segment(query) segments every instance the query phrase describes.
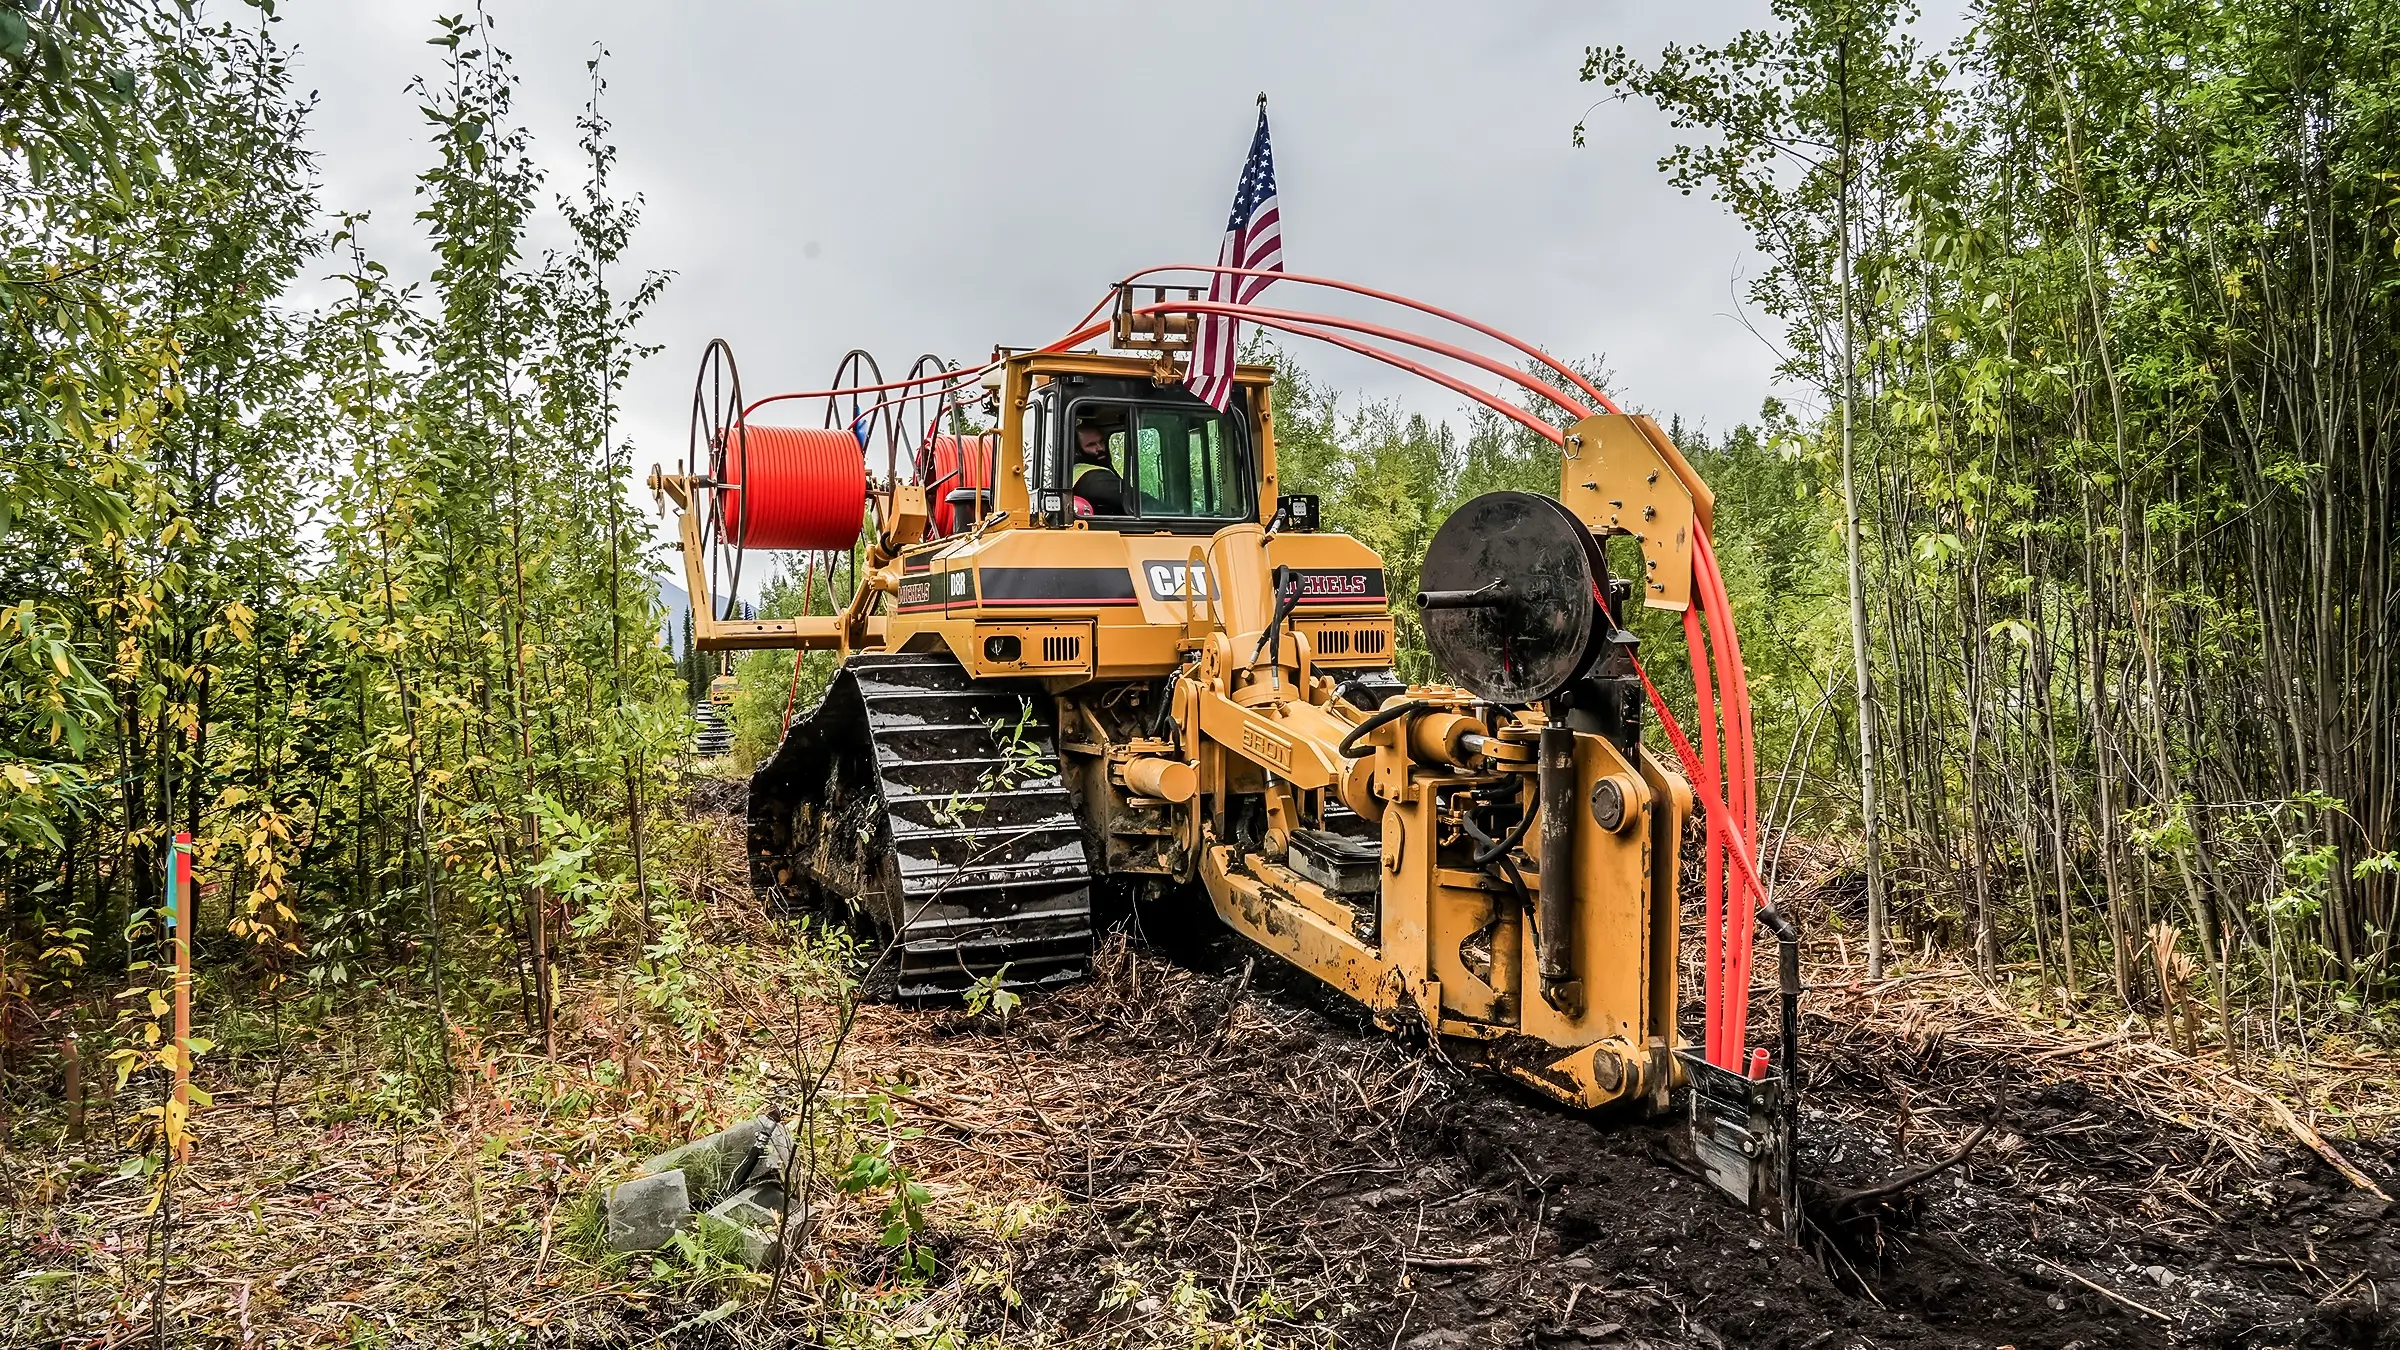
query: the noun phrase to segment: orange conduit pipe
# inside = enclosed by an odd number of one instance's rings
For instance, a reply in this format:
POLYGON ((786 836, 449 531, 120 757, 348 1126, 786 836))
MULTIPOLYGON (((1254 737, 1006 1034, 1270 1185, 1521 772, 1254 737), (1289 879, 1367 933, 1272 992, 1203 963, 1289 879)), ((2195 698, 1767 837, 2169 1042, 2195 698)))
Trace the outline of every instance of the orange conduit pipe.
POLYGON ((788 732, 796 705, 797 688, 802 667, 807 653, 795 649, 794 654, 795 667, 787 696, 787 704, 783 715, 779 737, 788 732))
POLYGON ((864 455, 856 437, 846 430, 747 425, 746 421, 728 440, 724 450, 724 478, 719 495, 723 536, 742 549, 815 550, 850 548, 859 534, 867 504, 864 455))
MULTIPOLYGON (((1130 275, 1122 284, 1131 284, 1144 277, 1171 271, 1190 271, 1248 277, 1265 277, 1297 284, 1337 290, 1372 298, 1434 316, 1494 339, 1530 357, 1572 382, 1602 409, 1615 415, 1623 410, 1586 378, 1543 350, 1505 332, 1449 310, 1405 296, 1331 278, 1259 269, 1237 268, 1211 264, 1180 264, 1151 267, 1130 275)), ((1087 316, 1087 321, 1107 305, 1105 300, 1087 316)))
POLYGON ((1403 343, 1472 365, 1511 381, 1544 398, 1579 419, 1590 414, 1590 410, 1567 397, 1564 392, 1531 377, 1516 368, 1455 345, 1379 324, 1322 314, 1207 301, 1168 301, 1136 310, 1137 314, 1194 313, 1234 313, 1254 321, 1287 320, 1356 332, 1403 343))
MULTIPOLYGON (((1756 755, 1749 693, 1730 601, 1711 544, 1702 532, 1696 541, 1694 557, 1696 579, 1706 588, 1713 665, 1717 672, 1717 691, 1727 747, 1727 855, 1737 838, 1754 860, 1761 847, 1756 801, 1756 755)), ((1738 1063, 1745 1041, 1755 944, 1756 904, 1764 892, 1737 885, 1729 870, 1726 879, 1728 952, 1727 1013, 1730 1040, 1722 1049, 1738 1063)))
POLYGON ((927 485, 932 490, 928 513, 937 532, 944 536, 954 532, 956 513, 948 498, 949 491, 965 489, 985 490, 992 489, 998 437, 992 434, 964 437, 938 433, 932 440, 932 470, 927 485))
POLYGON ((1747 1035, 1749 994, 1759 905, 1772 906, 1756 862, 1759 844, 1755 788, 1755 751, 1746 683, 1728 600, 1706 531, 1695 531, 1695 608, 1686 614, 1686 633, 1701 725, 1701 749, 1696 749, 1645 670, 1636 665, 1650 702, 1679 757, 1686 776, 1697 787, 1706 816, 1708 872, 1704 895, 1705 1055, 1712 1064, 1739 1072, 1747 1035), (1709 621, 1704 639, 1698 614, 1704 610, 1709 621), (1716 725, 1721 716, 1725 732, 1720 746, 1716 725))
POLYGON ((1260 326, 1307 337, 1380 361, 1448 388, 1514 420, 1556 444, 1563 443, 1564 433, 1514 404, 1408 357, 1288 318, 1274 317, 1278 311, 1261 311, 1246 306, 1192 302, 1146 308, 1142 313, 1223 313, 1250 320, 1260 326))
MULTIPOLYGON (((954 380, 953 389, 966 387, 994 366, 996 361, 972 371, 948 371, 878 384, 845 388, 786 392, 765 396, 753 401, 743 409, 744 419, 767 405, 788 401, 883 392, 954 380)), ((926 397, 943 391, 925 391, 910 397, 926 397)))

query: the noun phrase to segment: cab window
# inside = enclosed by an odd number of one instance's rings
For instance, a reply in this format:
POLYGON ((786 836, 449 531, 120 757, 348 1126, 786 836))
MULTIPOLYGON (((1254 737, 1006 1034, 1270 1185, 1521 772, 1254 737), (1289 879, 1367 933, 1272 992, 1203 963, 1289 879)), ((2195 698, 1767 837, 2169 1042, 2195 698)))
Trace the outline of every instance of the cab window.
POLYGON ((1231 419, 1203 405, 1196 408, 1142 408, 1135 415, 1134 487, 1141 514, 1197 518, 1230 519, 1250 515, 1231 419))
POLYGON ((1077 466, 1108 471, 1103 475, 1086 470, 1085 478, 1097 489, 1089 495, 1091 517, 1152 520, 1168 526, 1181 522, 1216 524, 1255 517, 1255 504, 1239 402, 1230 413, 1219 413, 1195 399, 1186 405, 1085 398, 1075 402, 1069 416, 1078 430, 1095 430, 1105 447, 1105 465, 1084 457, 1077 466))

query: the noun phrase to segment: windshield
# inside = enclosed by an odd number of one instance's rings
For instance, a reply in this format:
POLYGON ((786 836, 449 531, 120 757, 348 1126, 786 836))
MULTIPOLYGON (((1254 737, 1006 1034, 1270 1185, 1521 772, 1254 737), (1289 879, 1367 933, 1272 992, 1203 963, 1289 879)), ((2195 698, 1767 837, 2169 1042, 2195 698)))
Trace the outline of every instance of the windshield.
POLYGON ((1078 401, 1073 411, 1078 437, 1076 492, 1091 516, 1218 521, 1248 519, 1254 514, 1243 435, 1237 419, 1196 402, 1186 406, 1141 404, 1091 399, 1078 401))

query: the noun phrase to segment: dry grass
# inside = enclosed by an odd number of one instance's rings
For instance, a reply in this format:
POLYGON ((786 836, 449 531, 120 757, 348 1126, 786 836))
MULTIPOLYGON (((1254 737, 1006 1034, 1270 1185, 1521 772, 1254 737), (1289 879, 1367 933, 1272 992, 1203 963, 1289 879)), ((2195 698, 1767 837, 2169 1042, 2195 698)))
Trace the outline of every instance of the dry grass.
MULTIPOLYGON (((1110 945, 1095 980, 1001 1025, 990 1019, 877 1005, 858 1007, 816 1131, 809 1240, 764 1323, 757 1315, 770 1280, 695 1250, 616 1258, 600 1242, 596 1194, 662 1148, 800 1096, 803 1077, 842 1033, 844 948, 764 916, 738 877, 738 826, 724 819, 681 881, 707 903, 676 999, 634 976, 631 949, 582 951, 562 989, 556 1054, 533 1054, 513 1013, 452 1028, 455 1086, 445 1105, 416 1111, 416 1078, 430 1067, 395 1055, 395 1028, 430 1019, 401 999, 319 1019, 285 1050, 279 1079, 265 1057, 203 1059, 200 1077, 217 1102, 197 1117, 198 1151, 174 1176, 162 1224, 149 1180, 115 1174, 123 1150, 100 1115, 86 1144, 66 1145, 56 1102, 18 1120, 0 1167, 10 1240, 0 1246, 0 1345, 98 1346, 148 1343, 158 1319, 156 1242, 163 1227, 173 1236, 163 1321, 169 1345, 260 1346, 693 1343, 696 1339, 857 1344, 962 1336, 970 1322, 1017 1345, 1038 1332, 1008 1312, 1018 1259, 1103 1171, 1137 1164, 1174 1117, 1207 1114, 1212 1072, 1194 1063, 1162 1094, 1160 1065, 1123 1048, 1274 1034, 1275 1016, 1250 1005, 1229 1014, 1219 984, 1110 945), (941 1257, 933 1283, 911 1277, 885 1236, 895 1189, 912 1181, 928 1195, 917 1245, 941 1257), (852 1158, 887 1155, 902 1174, 850 1191, 839 1183, 852 1158)), ((1239 1304, 1178 1286, 1169 1268, 1116 1271, 1129 1336, 1183 1345, 1214 1324, 1240 1340, 1264 1335, 1259 1319, 1285 1306, 1258 1280, 1239 1304)), ((1289 1086, 1291 1108, 1385 1112, 1417 1091, 1416 1061, 1393 1046, 1289 1086)), ((1130 1202, 1164 1201, 1135 1187, 1130 1202)))
MULTIPOLYGON (((2197 1008, 2197 1035, 2187 1042, 2171 1018, 2123 1009, 2096 995, 2068 1007, 2056 992, 2038 989, 2030 966, 2007 966, 1987 981, 1961 953, 1896 950, 1883 980, 1866 980, 1861 944, 1830 917, 1822 886, 1807 880, 1787 888, 1787 902, 1803 921, 1806 1039, 1823 1053, 1899 1054, 1921 1061, 1956 1053, 2006 1063, 2024 1083, 2072 1080, 2164 1125, 2206 1133, 2252 1171, 2260 1168, 2273 1148, 2296 1144, 2310 1148, 2365 1188, 2389 1189, 2390 1179, 2358 1173, 2340 1144, 2345 1137, 2379 1141, 2400 1126, 2400 1053, 2362 1039, 2326 1032, 2315 1039, 2312 1054, 2227 1054, 2211 1011, 2197 1008)), ((1805 850, 1800 872, 1820 883, 1832 875, 1838 852, 1819 847, 1805 850)), ((1775 998, 1771 987, 1753 991, 1753 1027, 1772 1021, 1775 998)))

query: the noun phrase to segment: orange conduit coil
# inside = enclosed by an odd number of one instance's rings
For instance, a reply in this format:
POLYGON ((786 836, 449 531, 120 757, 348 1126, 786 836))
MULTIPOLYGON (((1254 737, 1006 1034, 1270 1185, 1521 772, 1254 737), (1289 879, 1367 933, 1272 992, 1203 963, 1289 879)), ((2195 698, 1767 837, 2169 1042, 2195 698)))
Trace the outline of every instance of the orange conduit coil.
POLYGON ((937 435, 933 439, 932 470, 929 481, 930 512, 936 533, 946 535, 955 532, 956 513, 948 498, 950 491, 966 489, 990 489, 993 485, 996 437, 987 434, 980 436, 937 435))
POLYGON ((864 456, 857 438, 847 430, 750 425, 728 434, 724 448, 720 498, 723 537, 743 549, 847 551, 856 544, 867 506, 864 456))

